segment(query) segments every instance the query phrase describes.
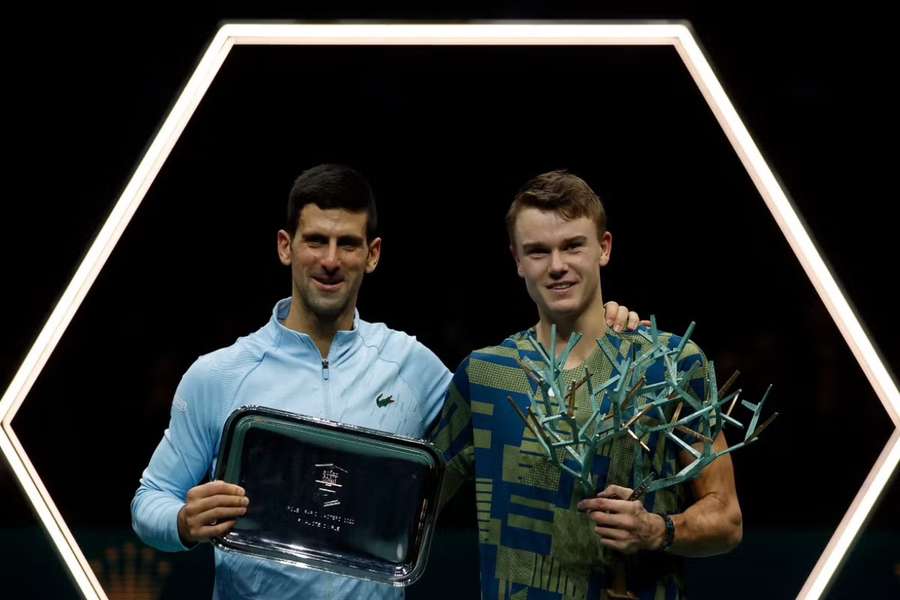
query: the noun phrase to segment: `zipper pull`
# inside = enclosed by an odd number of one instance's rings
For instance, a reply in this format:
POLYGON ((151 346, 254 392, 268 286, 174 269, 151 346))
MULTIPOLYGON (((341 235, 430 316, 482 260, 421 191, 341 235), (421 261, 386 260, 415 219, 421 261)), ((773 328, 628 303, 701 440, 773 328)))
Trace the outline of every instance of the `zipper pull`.
POLYGON ((329 380, 329 363, 327 358, 323 359, 322 360, 322 374, 323 380, 329 380))

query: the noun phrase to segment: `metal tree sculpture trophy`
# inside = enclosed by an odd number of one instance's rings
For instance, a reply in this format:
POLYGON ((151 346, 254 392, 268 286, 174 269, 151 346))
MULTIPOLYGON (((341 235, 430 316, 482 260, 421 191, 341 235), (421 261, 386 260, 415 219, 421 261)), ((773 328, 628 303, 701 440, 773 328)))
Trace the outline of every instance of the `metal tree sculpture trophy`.
MULTIPOLYGON (((577 331, 571 336, 565 349, 556 356, 556 326, 552 326, 549 352, 531 333, 528 338, 542 360, 540 365, 526 358, 518 362, 538 388, 534 393, 529 389, 530 405, 524 412, 510 397, 509 402, 543 448, 550 462, 575 477, 586 495, 595 495, 597 482, 592 474, 592 467, 598 448, 620 436, 630 436, 638 443, 634 458, 634 481, 641 481, 631 499, 636 500, 643 494, 672 486, 697 477, 703 469, 717 459, 757 440, 762 431, 778 416, 776 412, 760 425, 759 418, 771 385, 757 404, 741 399, 741 405, 753 413, 742 440, 721 451, 713 449, 713 442, 726 424, 743 430, 745 426, 731 415, 742 390, 728 392, 739 373, 735 372, 722 387, 718 389, 713 362, 709 360, 706 375, 709 392, 706 399, 698 398, 688 386, 702 365, 698 360, 688 371, 679 371, 678 364, 695 326, 692 322, 676 347, 671 349, 661 341, 655 318, 651 317, 650 333, 639 329, 636 334, 644 337, 651 345, 642 354, 617 357, 597 339, 598 345, 614 367, 613 375, 597 388, 593 386, 589 372, 563 390, 563 370, 569 355, 582 337, 577 331), (652 467, 652 452, 644 440, 654 433, 664 436, 692 455, 694 460, 676 473, 658 477, 652 467), (586 386, 591 412, 589 418, 579 426, 575 417, 575 393, 582 385, 586 386), (646 370, 662 360, 664 375, 661 382, 647 383, 646 370), (693 446, 702 441, 702 451, 693 446)), ((624 584, 624 565, 620 565, 610 597, 631 597, 624 584)))

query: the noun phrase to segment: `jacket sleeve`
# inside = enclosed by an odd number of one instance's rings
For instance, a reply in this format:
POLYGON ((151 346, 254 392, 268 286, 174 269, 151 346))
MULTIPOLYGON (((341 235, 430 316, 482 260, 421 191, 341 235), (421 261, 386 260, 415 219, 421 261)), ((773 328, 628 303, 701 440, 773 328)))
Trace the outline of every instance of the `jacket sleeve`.
POLYGON ((131 503, 132 526, 139 538, 149 545, 164 551, 177 551, 189 549, 180 542, 176 516, 185 502, 187 491, 201 482, 211 469, 216 440, 211 414, 215 404, 214 378, 203 357, 190 367, 178 386, 172 404, 170 422, 140 479, 140 484, 131 503))
POLYGON ((420 400, 418 413, 421 420, 419 430, 422 437, 429 437, 431 432, 437 424, 452 375, 440 359, 430 350, 416 340, 413 344, 411 360, 405 362, 401 376, 408 381, 420 400))

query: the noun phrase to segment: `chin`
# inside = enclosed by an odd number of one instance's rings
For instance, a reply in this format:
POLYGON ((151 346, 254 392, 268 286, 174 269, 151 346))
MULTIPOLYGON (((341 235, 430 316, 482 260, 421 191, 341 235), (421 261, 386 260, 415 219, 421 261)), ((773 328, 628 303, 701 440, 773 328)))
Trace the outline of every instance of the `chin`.
POLYGON ((343 301, 319 301, 311 303, 311 309, 313 313, 322 318, 337 318, 343 313, 346 307, 347 303, 343 301))
POLYGON ((579 307, 573 302, 559 302, 552 304, 545 305, 545 311, 554 321, 566 319, 575 316, 579 315, 579 307))
POLYGON ((570 297, 557 298, 551 297, 545 299, 545 304, 548 309, 555 312, 570 312, 578 310, 579 307, 583 305, 582 299, 574 296, 568 296, 570 297))

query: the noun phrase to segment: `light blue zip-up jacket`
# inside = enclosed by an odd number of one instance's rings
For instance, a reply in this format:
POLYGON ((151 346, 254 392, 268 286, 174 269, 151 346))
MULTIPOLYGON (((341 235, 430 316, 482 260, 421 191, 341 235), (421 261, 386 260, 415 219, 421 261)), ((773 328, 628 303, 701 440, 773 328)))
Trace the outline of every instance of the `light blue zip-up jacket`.
MULTIPOLYGON (((263 406, 414 437, 422 437, 439 415, 451 374, 437 357, 412 336, 355 317, 352 331, 338 331, 325 359, 310 337, 281 325, 289 311, 291 298, 277 302, 271 320, 257 332, 238 339, 233 345, 200 357, 186 372, 177 389, 172 406, 170 424, 142 476, 131 506, 134 530, 145 543, 165 551, 187 550, 178 536, 177 515, 189 489, 214 472, 224 422, 235 409, 248 405, 263 406), (395 401, 380 408, 375 402, 379 394, 395 401)), ((402 599, 403 589, 327 574, 215 549, 215 598, 304 599, 329 598, 402 599)))

